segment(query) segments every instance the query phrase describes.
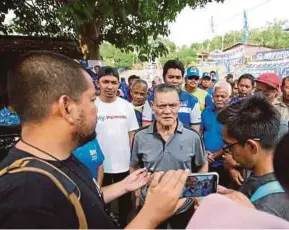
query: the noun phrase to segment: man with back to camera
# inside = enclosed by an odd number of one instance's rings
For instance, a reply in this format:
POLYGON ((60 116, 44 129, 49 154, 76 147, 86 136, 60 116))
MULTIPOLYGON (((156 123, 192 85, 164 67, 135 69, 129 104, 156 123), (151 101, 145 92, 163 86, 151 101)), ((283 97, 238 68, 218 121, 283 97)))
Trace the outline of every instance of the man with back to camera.
MULTIPOLYGON (((154 172, 162 171, 166 172, 170 170, 188 169, 192 172, 208 172, 208 166, 206 154, 203 148, 202 142, 197 132, 189 127, 183 126, 182 122, 178 120, 178 111, 180 107, 180 102, 177 88, 171 85, 161 84, 154 89, 154 96, 153 107, 156 120, 153 124, 137 131, 134 138, 132 151, 132 155, 130 165, 133 173, 143 161, 144 166, 154 172)), ((167 228, 168 221, 173 229, 184 229, 192 215, 193 211, 192 207, 194 203, 190 198, 185 203, 172 218, 162 224, 159 228, 167 228)), ((144 187, 141 194, 141 201, 143 201, 146 195, 146 190, 144 187)), ((140 194, 136 193, 136 197, 140 194)))
MULTIPOLYGON (((129 173, 130 151, 130 145, 135 130, 139 128, 134 109, 132 104, 121 98, 116 95, 119 85, 119 76, 117 70, 114 68, 105 66, 100 69, 98 82, 100 89, 100 96, 96 99, 95 103, 98 108, 98 124, 96 128, 97 137, 105 157, 104 164, 104 176, 103 185, 105 186, 123 180, 129 173)), ((131 212, 132 204, 130 194, 126 194, 118 199, 118 204, 121 227, 125 227, 130 210, 131 212)))
MULTIPOLYGON (((137 189, 147 182, 149 178, 147 172, 142 169, 118 183, 102 188, 103 194, 86 167, 85 167, 71 154, 72 150, 83 143, 96 127, 97 109, 94 104, 95 97, 95 89, 89 75, 79 64, 65 56, 45 51, 32 51, 20 57, 11 70, 8 79, 8 92, 11 105, 19 115, 22 122, 22 128, 21 139, 0 164, 1 173, 0 180, 0 228, 28 228, 32 229, 43 228, 75 229, 80 227, 75 208, 69 200, 50 178, 45 175, 30 171, 18 173, 11 171, 7 175, 6 167, 15 161, 27 157, 33 157, 41 160, 61 171, 63 175, 67 175, 79 191, 79 204, 87 223, 87 228, 97 229, 118 228, 108 212, 105 204, 130 191, 137 189)), ((181 202, 178 201, 188 173, 181 171, 176 172, 172 171, 164 175, 163 180, 159 180, 163 173, 158 173, 153 177, 149 195, 144 207, 136 218, 129 224, 128 228, 153 228, 170 216, 181 202)))
POLYGON ((271 193, 258 197, 256 191, 267 183, 277 181, 274 174, 273 163, 274 150, 278 140, 278 134, 280 127, 280 113, 262 96, 252 96, 245 100, 240 100, 230 105, 221 111, 218 115, 218 121, 223 124, 223 136, 226 146, 222 149, 229 150, 232 154, 234 159, 243 167, 252 171, 251 175, 245 181, 239 190, 247 196, 258 210, 264 211, 280 217, 289 220, 289 200, 284 192, 271 193))
MULTIPOLYGON (((183 65, 180 61, 176 60, 170 60, 165 63, 163 70, 163 78, 165 83, 177 87, 179 91, 180 107, 178 114, 178 118, 183 124, 191 127, 198 132, 200 127, 201 117, 200 105, 198 101, 197 97, 189 94, 182 90, 183 79, 185 70, 183 65)), ((147 125, 151 124, 155 119, 151 111, 152 117, 151 115, 150 124, 148 121, 147 125)), ((153 100, 153 97, 150 99, 153 100)))
POLYGON ((198 98, 200 104, 200 108, 202 112, 206 107, 211 106, 212 106, 212 98, 208 93, 208 92, 199 88, 198 87, 200 80, 200 74, 201 74, 199 69, 193 66, 187 68, 185 79, 185 83, 184 90, 188 93, 198 98))

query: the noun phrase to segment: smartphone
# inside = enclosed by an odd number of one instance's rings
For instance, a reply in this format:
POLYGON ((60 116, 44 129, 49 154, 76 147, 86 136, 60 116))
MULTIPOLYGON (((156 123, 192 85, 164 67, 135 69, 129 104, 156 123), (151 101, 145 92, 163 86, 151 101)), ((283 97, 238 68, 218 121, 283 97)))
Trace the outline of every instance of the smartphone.
POLYGON ((213 172, 211 173, 193 173, 188 176, 184 189, 183 188, 182 198, 187 197, 204 197, 210 194, 215 193, 217 192, 217 188, 219 181, 219 177, 218 173, 213 172))

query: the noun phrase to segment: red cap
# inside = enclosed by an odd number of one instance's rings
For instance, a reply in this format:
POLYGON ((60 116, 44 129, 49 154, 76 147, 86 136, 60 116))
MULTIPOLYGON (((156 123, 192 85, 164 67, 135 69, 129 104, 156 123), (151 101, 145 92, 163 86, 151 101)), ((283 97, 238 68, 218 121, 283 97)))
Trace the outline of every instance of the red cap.
POLYGON ((275 89, 279 89, 281 85, 281 80, 279 76, 277 74, 273 73, 263 73, 265 74, 261 74, 256 80, 256 82, 258 82, 263 83, 272 87, 275 89))

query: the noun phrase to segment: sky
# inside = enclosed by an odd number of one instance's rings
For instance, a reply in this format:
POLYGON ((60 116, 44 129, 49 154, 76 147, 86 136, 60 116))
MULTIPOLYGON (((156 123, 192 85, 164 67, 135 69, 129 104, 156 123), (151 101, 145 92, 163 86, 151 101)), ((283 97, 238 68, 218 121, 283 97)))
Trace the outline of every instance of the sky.
POLYGON ((271 22, 275 19, 289 19, 289 15, 288 11, 289 7, 289 0, 224 0, 224 3, 217 3, 215 2, 209 3, 203 8, 197 8, 195 11, 188 7, 184 8, 177 17, 175 21, 169 25, 170 31, 169 39, 176 43, 176 46, 189 45, 195 42, 200 42, 204 40, 212 38, 213 35, 215 36, 224 34, 234 30, 241 30, 243 27, 243 10, 246 9, 248 19, 249 29, 256 28, 261 28, 265 26, 267 22, 271 22), (214 19, 214 27, 215 33, 212 34, 211 25, 211 19, 212 15, 214 19))

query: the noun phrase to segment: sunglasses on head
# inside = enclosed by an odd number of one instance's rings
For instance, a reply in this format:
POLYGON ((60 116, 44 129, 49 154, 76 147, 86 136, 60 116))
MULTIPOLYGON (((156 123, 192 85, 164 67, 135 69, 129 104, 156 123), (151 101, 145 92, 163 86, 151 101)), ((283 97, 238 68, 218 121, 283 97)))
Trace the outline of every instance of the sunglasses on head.
POLYGON ((187 79, 192 80, 199 80, 200 77, 198 76, 188 76, 187 79))

